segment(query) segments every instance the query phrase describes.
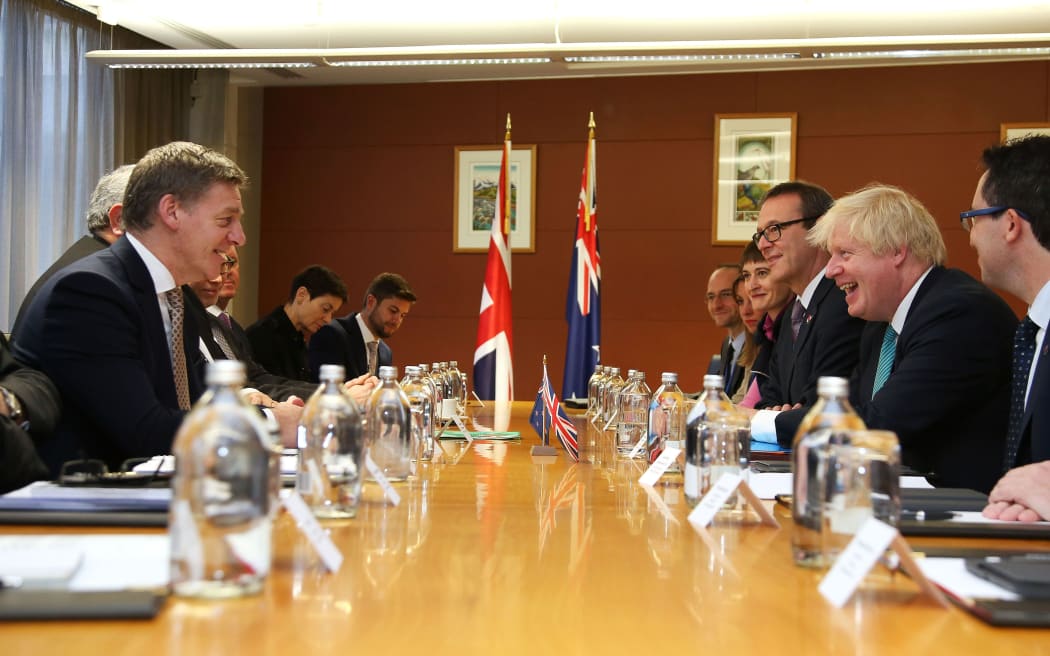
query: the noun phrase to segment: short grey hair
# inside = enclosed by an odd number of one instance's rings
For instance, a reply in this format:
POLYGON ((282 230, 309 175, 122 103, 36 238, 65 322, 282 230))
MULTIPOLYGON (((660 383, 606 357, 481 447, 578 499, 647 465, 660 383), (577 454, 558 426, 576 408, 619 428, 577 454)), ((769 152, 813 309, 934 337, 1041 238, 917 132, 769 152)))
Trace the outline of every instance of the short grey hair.
POLYGON ((87 215, 87 226, 90 233, 95 234, 110 227, 109 212, 113 205, 122 202, 127 183, 134 166, 129 164, 120 167, 106 174, 101 177, 91 195, 87 215))

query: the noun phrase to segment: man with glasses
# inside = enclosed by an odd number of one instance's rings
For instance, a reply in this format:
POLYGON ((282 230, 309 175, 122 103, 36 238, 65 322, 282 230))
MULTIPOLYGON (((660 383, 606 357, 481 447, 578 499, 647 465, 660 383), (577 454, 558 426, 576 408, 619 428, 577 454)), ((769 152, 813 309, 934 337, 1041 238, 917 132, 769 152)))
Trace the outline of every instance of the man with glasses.
POLYGON ((982 279, 989 285, 1015 295, 1029 305, 1027 314, 1015 332, 1011 365, 1011 395, 1003 469, 1008 471, 991 492, 984 516, 1007 520, 1050 520, 1050 432, 1050 360, 1046 335, 1050 317, 1050 137, 1045 136, 1032 136, 987 148, 981 156, 986 169, 978 182, 970 210, 960 215, 963 226, 969 233, 970 243, 977 252, 982 279))
POLYGON ((830 252, 827 274, 844 293, 850 315, 868 321, 861 339, 859 365, 852 378, 849 398, 868 428, 893 430, 899 438, 902 463, 922 473, 932 473, 931 483, 942 486, 990 490, 1000 474, 1011 379, 1003 363, 1010 354, 1016 319, 1011 309, 998 295, 963 271, 943 267, 947 251, 936 221, 918 200, 896 187, 874 185, 839 199, 809 234, 810 242, 830 252))
POLYGON ((734 264, 724 264, 718 266, 710 276, 706 294, 707 309, 716 326, 727 330, 727 336, 722 342, 720 350, 720 368, 718 372, 723 376, 726 394, 731 397, 735 395, 743 382, 743 368, 737 367, 737 361, 743 349, 747 334, 740 316, 739 309, 734 291, 734 283, 740 275, 740 267, 734 264))
POLYGON ((767 262, 772 280, 786 284, 797 298, 780 316, 781 328, 770 359, 769 375, 761 389, 762 398, 756 407, 767 409, 757 413, 752 422, 752 431, 758 439, 767 438, 775 432, 777 440, 782 446, 790 446, 798 422, 808 406, 816 401, 817 379, 822 376, 849 377, 857 363, 859 341, 864 322, 848 315, 844 292, 825 276, 829 253, 807 241, 808 232, 832 206, 833 198, 821 186, 793 180, 773 187, 763 200, 754 241, 767 262))

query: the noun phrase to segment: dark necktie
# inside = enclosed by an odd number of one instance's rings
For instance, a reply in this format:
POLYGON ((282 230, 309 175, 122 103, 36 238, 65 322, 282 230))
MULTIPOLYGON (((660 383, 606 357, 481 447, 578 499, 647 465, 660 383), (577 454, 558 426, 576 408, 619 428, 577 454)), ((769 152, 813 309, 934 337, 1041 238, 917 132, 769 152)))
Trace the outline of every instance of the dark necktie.
POLYGON ((797 339, 801 327, 806 315, 806 310, 800 299, 796 299, 792 309, 791 318, 791 329, 792 327, 793 340, 797 339))
POLYGON ((184 310, 182 292, 181 288, 177 287, 165 292, 169 315, 171 322, 171 350, 173 375, 179 408, 183 410, 190 410, 190 399, 183 333, 184 310))
POLYGON ((1004 471, 1013 467, 1020 444, 1029 374, 1035 351, 1035 338, 1040 327, 1026 315, 1015 331, 1011 375, 1011 400, 1004 467, 1004 471))
MULTIPOLYGON (((225 332, 221 326, 213 324, 212 327, 212 335, 216 342, 227 359, 234 360, 238 360, 226 337, 225 332)), ((220 323, 224 314, 219 315, 220 323)))
POLYGON ((891 325, 888 325, 884 334, 872 390, 872 398, 880 390, 890 375, 894 361, 897 339, 898 335, 891 325))
POLYGON ((735 350, 731 342, 728 346, 726 355, 727 359, 725 363, 724 362, 723 373, 724 380, 723 382, 725 389, 730 389, 734 368, 734 362, 735 350))
POLYGON ((232 324, 230 316, 225 311, 221 311, 218 316, 223 325, 228 331, 232 331, 232 324))

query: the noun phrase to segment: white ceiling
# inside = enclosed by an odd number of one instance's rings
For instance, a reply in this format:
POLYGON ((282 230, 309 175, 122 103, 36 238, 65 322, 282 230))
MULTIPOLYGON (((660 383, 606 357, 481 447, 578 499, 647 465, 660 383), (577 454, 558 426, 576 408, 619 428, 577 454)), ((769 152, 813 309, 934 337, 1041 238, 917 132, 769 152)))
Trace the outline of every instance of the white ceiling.
POLYGON ((528 0, 501 4, 492 0, 86 0, 68 0, 75 5, 183 52, 178 55, 194 61, 233 49, 276 49, 318 63, 318 67, 283 71, 238 69, 231 73, 236 83, 262 85, 377 83, 681 73, 937 63, 986 60, 1049 59, 1047 51, 1002 53, 944 52, 961 48, 1050 47, 1050 2, 1015 0, 989 0, 755 0, 744 2, 697 0, 528 0), (401 59, 508 56, 547 56, 550 63, 521 64, 336 67, 325 64, 338 59, 401 59), (787 61, 745 61, 730 59, 696 62, 569 63, 566 56, 603 54, 682 55, 737 55, 797 53, 787 61), (875 58, 831 58, 829 52, 932 50, 941 52, 932 56, 889 54, 875 58))

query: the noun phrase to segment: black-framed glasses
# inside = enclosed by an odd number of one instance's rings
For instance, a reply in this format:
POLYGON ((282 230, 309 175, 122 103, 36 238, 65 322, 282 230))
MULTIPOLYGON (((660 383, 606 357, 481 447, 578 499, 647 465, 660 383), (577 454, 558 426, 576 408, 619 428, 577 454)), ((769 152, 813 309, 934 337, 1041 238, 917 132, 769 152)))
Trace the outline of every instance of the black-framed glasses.
POLYGON ((756 232, 751 238, 757 247, 764 236, 769 243, 773 243, 777 241, 781 238, 783 228, 796 224, 809 221, 813 221, 821 217, 804 217, 798 219, 772 224, 768 226, 764 229, 756 232))
POLYGON ((225 275, 230 273, 235 265, 237 264, 237 259, 227 255, 226 260, 221 266, 221 274, 225 275))
MULTIPOLYGON (((977 217, 1001 214, 1011 208, 1008 206, 995 206, 987 208, 973 209, 968 211, 960 212, 960 221, 963 228, 966 232, 970 232, 977 217)), ((1030 222, 1032 220, 1023 212, 1014 208, 1014 211, 1023 219, 1030 222)))

